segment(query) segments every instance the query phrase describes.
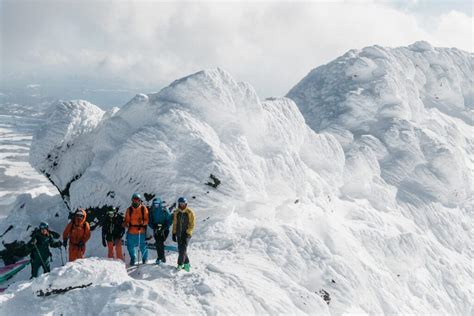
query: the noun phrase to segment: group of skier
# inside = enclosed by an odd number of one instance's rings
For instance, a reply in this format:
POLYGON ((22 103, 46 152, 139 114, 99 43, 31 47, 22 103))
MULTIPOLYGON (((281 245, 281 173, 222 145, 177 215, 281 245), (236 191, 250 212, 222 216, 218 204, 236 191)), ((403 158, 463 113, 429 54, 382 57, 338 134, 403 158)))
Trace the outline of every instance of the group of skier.
MULTIPOLYGON (((178 254, 177 269, 190 271, 190 264, 187 249, 194 227, 194 212, 188 207, 186 197, 179 197, 177 206, 172 215, 160 198, 154 198, 150 210, 143 204, 143 200, 140 194, 134 193, 131 199, 131 205, 127 209, 124 216, 119 213, 117 208, 113 207, 108 210, 102 225, 102 245, 107 248, 107 257, 124 260, 122 245, 122 238, 126 232, 126 244, 130 259, 130 265, 134 265, 140 262, 146 263, 148 259, 148 248, 146 242, 146 235, 147 227, 151 227, 156 243, 157 256, 156 264, 165 263, 166 259, 164 243, 172 229, 172 241, 177 242, 178 254), (136 251, 137 246, 140 250, 141 258, 137 258, 136 251)), ((50 260, 52 256, 49 248, 68 248, 68 258, 70 262, 84 257, 87 243, 91 235, 91 230, 86 218, 86 212, 82 209, 77 209, 64 230, 62 242, 57 240, 61 235, 49 229, 48 223, 42 222, 33 233, 28 245, 31 250, 31 259, 32 277, 37 277, 41 266, 45 273, 50 271, 50 260)))

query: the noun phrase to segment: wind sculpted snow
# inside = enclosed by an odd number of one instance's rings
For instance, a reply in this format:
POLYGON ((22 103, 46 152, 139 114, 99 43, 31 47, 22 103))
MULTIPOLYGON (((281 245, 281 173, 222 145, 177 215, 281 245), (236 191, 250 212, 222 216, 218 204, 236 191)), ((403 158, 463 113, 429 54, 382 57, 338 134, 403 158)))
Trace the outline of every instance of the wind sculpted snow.
MULTIPOLYGON (((191 273, 176 273, 171 266, 144 266, 128 275, 123 265, 106 260, 92 259, 80 260, 37 280, 13 287, 1 298, 4 311, 14 310, 23 299, 39 305, 43 311, 66 312, 77 307, 81 313, 134 313, 251 314, 342 314, 347 312, 378 314, 470 314, 472 272, 469 268, 472 252, 469 224, 472 220, 472 124, 468 117, 472 114, 472 56, 455 49, 437 49, 423 43, 416 43, 408 48, 386 49, 378 46, 350 52, 331 63, 314 70, 284 98, 260 99, 248 84, 237 82, 222 69, 203 71, 178 80, 156 94, 139 94, 122 108, 105 113, 90 103, 78 101, 57 104, 42 131, 35 136, 30 155, 31 164, 50 178, 71 208, 111 205, 127 208, 132 192, 156 193, 165 200, 174 201, 179 195, 187 196, 198 217, 190 248, 191 273), (27 293, 56 282, 56 278, 81 269, 97 271, 86 278, 93 286, 78 290, 80 300, 70 292, 58 297, 58 304, 47 304, 44 297, 25 298, 27 293), (94 311, 79 305, 98 296, 104 297, 94 311), (211 173, 223 181, 216 190, 205 186, 211 173), (112 279, 100 277, 108 266, 118 274, 112 279), (450 84, 438 93, 439 80, 450 84), (329 306, 322 296, 325 291, 330 299, 329 306)), ((106 255, 95 235, 88 249, 88 255, 106 255)), ((77 286, 78 278, 72 277, 63 286, 77 286)), ((177 258, 172 253, 168 260, 172 265, 177 258)), ((22 311, 30 313, 27 305, 22 311)))
MULTIPOLYGON (((376 260, 383 260, 391 271, 401 270, 400 276, 412 294, 434 309, 429 313, 471 314, 472 293, 468 285, 473 278, 472 270, 467 267, 473 255, 472 232, 473 189, 474 133, 473 123, 474 55, 455 49, 434 48, 426 42, 418 42, 410 46, 392 49, 377 46, 351 51, 332 62, 313 70, 287 94, 295 101, 309 125, 316 131, 330 133, 338 139, 344 148, 345 155, 344 184, 340 189, 343 196, 367 201, 380 212, 362 216, 368 227, 355 232, 354 236, 361 241, 376 260), (395 226, 392 232, 374 229, 387 224, 381 211, 407 223, 395 226)), ((359 221, 359 211, 352 211, 350 216, 359 221)))
POLYGON ((72 208, 111 204, 123 208, 129 205, 130 192, 157 192, 165 199, 172 199, 179 195, 192 196, 203 195, 206 189, 203 185, 211 173, 226 181, 221 191, 215 192, 210 199, 202 198, 195 201, 197 208, 213 208, 217 199, 222 206, 219 216, 229 212, 240 203, 262 203, 267 200, 276 205, 289 197, 300 196, 313 198, 324 190, 335 191, 325 183, 340 183, 344 161, 342 148, 332 135, 317 134, 307 127, 302 116, 293 102, 285 98, 260 102, 253 89, 246 84, 236 82, 224 71, 218 69, 198 73, 174 82, 168 87, 156 94, 138 95, 117 112, 102 120, 103 112, 93 105, 82 101, 58 104, 57 110, 53 111, 44 130, 36 135, 31 151, 31 163, 49 177, 62 191, 69 185, 68 199, 72 208), (269 190, 272 185, 282 192, 269 190), (303 183, 310 183, 311 191, 306 187, 303 183), (115 192, 114 197, 107 195, 111 191, 115 192), (68 115, 62 114, 69 106, 68 115))

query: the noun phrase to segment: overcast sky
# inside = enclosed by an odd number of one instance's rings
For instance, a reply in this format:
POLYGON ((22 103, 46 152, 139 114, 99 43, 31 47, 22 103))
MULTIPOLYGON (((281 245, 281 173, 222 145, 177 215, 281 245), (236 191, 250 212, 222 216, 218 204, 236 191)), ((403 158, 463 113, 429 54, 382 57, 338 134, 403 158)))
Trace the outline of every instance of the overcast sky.
POLYGON ((46 84, 50 81, 67 84, 78 82, 102 88, 111 85, 142 89, 146 92, 158 90, 175 79, 206 68, 221 67, 230 72, 237 80, 246 81, 253 85, 261 97, 283 95, 312 69, 340 56, 348 50, 376 44, 384 46, 406 46, 418 40, 426 40, 435 46, 456 47, 473 52, 473 9, 470 1, 372 1, 277 2, 263 2, 255 4, 248 2, 185 2, 167 3, 147 1, 15 1, 0 0, 1 20, 1 77, 6 81, 18 80, 22 83, 46 84))

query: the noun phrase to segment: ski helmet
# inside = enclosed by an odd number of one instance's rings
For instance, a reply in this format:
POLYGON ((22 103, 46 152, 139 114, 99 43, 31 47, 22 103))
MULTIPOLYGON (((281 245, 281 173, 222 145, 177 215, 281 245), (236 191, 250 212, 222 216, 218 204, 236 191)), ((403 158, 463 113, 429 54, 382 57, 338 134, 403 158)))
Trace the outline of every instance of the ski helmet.
POLYGON ((157 205, 159 206, 162 202, 161 198, 157 197, 158 198, 154 198, 153 201, 153 205, 157 205))
POLYGON ((184 197, 180 197, 178 200, 178 204, 182 203, 187 204, 187 199, 184 197))
POLYGON ((134 193, 131 198, 131 200, 138 199, 141 201, 143 201, 143 200, 140 194, 138 193, 134 193))
POLYGON ((48 229, 49 227, 48 223, 46 222, 41 222, 39 225, 39 229, 48 229))
POLYGON ((107 215, 111 217, 115 215, 116 209, 112 207, 107 210, 107 215))

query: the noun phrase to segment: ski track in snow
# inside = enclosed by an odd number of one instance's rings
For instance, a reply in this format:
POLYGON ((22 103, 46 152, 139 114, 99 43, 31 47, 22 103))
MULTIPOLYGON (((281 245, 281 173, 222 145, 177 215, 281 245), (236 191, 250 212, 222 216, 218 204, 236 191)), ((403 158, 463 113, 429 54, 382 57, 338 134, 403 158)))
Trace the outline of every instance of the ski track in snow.
MULTIPOLYGON (((60 102, 46 113, 46 124, 34 136, 30 157, 33 166, 51 179, 59 189, 69 193, 66 202, 73 208, 111 204, 124 209, 132 192, 152 192, 171 202, 179 195, 187 195, 196 214, 196 229, 190 244, 191 273, 174 271, 175 253, 170 254, 166 266, 143 265, 128 275, 124 263, 104 259, 90 258, 69 264, 33 281, 15 282, 0 298, 0 314, 20 311, 26 315, 38 313, 31 306, 39 306, 40 313, 69 314, 330 314, 341 315, 346 313, 472 315, 472 209, 472 185, 474 130, 472 125, 474 68, 472 54, 453 49, 434 48, 423 41, 410 46, 392 49, 377 46, 351 51, 330 63, 314 70, 288 93, 289 98, 273 98, 261 101, 249 84, 235 82, 229 74, 220 69, 203 71, 178 80, 158 93, 138 95, 123 107, 105 112, 85 101, 60 102), (92 281, 93 286, 48 298, 40 298, 33 295, 39 289, 75 286, 92 281), (223 181, 216 191, 203 185, 212 172, 223 181), (328 306, 318 292, 324 289, 332 299, 328 306)), ((64 203, 57 197, 23 195, 18 197, 6 222, 0 223, 0 231, 13 222, 16 226, 6 238, 27 238, 26 224, 37 225, 41 219, 48 219, 53 230, 62 230, 66 221, 64 203)), ((105 256, 96 231, 88 245, 87 256, 105 256)), ((27 273, 23 271, 11 281, 25 280, 27 273)), ((54 266, 59 266, 58 253, 54 253, 54 266)))

